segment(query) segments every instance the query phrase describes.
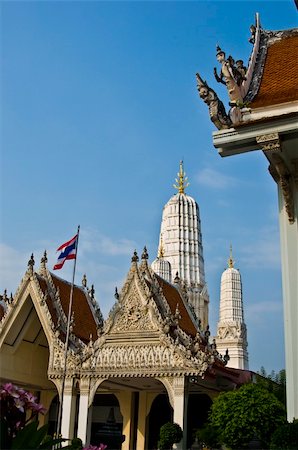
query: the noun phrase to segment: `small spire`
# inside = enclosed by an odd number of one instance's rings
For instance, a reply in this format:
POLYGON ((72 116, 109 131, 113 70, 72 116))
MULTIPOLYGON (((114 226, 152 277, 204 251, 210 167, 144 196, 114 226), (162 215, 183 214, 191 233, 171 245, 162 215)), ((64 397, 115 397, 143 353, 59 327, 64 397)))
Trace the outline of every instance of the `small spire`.
POLYGON ((144 260, 148 260, 149 257, 146 246, 144 246, 143 252, 141 256, 141 259, 144 260))
POLYGON ((119 295, 117 287, 115 287, 115 292, 114 296, 116 300, 119 300, 119 295))
POLYGON ((158 258, 164 258, 164 250, 162 237, 161 235, 160 242, 158 256, 158 258))
POLYGON ((234 268, 234 260, 232 256, 232 245, 230 245, 230 255, 228 261, 228 267, 230 268, 234 268))
POLYGON ((132 262, 138 262, 139 260, 136 250, 135 250, 131 259, 132 262))
POLYGON ((28 267, 34 268, 33 267, 35 263, 34 258, 34 257, 33 253, 32 253, 29 261, 28 262, 28 267))
POLYGON ((84 274, 82 280, 82 286, 86 288, 87 286, 87 279, 86 274, 84 274))
POLYGON ((47 253, 45 249, 42 259, 41 257, 41 264, 45 265, 48 261, 47 257, 47 253))
POLYGON ((180 168, 178 173, 177 174, 178 178, 175 179, 175 180, 177 184, 174 184, 173 187, 177 189, 180 195, 185 193, 185 187, 186 189, 189 185, 188 181, 188 177, 186 177, 186 174, 183 169, 183 161, 180 161, 180 168))

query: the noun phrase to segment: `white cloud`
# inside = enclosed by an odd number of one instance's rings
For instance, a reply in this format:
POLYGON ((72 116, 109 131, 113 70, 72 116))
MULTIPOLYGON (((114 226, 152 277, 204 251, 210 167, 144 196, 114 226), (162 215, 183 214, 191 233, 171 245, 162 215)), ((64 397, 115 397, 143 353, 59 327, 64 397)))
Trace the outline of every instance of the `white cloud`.
POLYGON ((224 189, 235 186, 239 181, 235 178, 224 174, 211 168, 204 168, 196 175, 195 180, 200 184, 205 186, 209 188, 220 189, 224 189))
POLYGON ((123 238, 113 239, 103 234, 99 231, 91 228, 87 228, 81 232, 82 238, 80 241, 80 249, 83 253, 98 252, 105 255, 132 255, 133 252, 136 246, 136 242, 123 238))

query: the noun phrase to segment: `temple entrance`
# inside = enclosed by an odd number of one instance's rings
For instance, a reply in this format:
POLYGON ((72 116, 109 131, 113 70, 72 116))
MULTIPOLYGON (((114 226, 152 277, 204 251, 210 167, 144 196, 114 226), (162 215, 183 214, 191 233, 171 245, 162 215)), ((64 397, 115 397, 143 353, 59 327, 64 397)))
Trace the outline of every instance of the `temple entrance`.
POLYGON ((150 412, 147 418, 147 431, 148 429, 147 437, 147 441, 146 450, 156 450, 158 447, 159 431, 162 425, 173 420, 173 410, 169 402, 168 395, 166 394, 159 394, 155 399, 152 404, 150 412))
POLYGON ((190 448, 195 440, 195 434, 196 430, 202 427, 206 423, 212 402, 209 396, 205 394, 190 394, 188 399, 187 420, 188 425, 187 428, 187 448, 190 448))
POLYGON ((98 445, 102 443, 106 444, 110 449, 116 450, 120 450, 123 439, 122 435, 123 419, 120 410, 119 403, 115 395, 111 394, 96 394, 92 406, 92 419, 90 443, 93 445, 98 445))

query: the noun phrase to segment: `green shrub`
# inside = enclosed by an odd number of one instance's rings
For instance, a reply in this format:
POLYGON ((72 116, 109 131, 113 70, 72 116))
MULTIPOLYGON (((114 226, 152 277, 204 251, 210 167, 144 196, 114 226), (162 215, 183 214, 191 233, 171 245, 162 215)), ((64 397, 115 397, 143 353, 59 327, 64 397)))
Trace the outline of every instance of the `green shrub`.
POLYGON ((178 443, 182 439, 183 433, 181 428, 178 424, 169 422, 165 424, 160 428, 160 438, 158 442, 158 446, 159 450, 167 450, 172 449, 172 447, 174 443, 178 443))
POLYGON ((270 448, 280 450, 297 450, 298 446, 298 421, 296 420, 291 423, 287 423, 283 425, 276 429, 272 436, 270 448))
POLYGON ((211 424, 207 423, 201 429, 197 430, 196 435, 197 438, 202 447, 207 446, 213 448, 218 448, 220 447, 220 443, 219 434, 218 432, 211 424))
POLYGON ((285 410, 283 404, 278 401, 276 397, 261 386, 254 384, 246 384, 239 389, 221 394, 215 399, 211 409, 209 423, 215 428, 218 433, 221 445, 222 443, 233 449, 246 448, 251 440, 255 439, 259 440, 263 448, 269 448, 271 437, 274 431, 280 426, 285 423, 285 410))

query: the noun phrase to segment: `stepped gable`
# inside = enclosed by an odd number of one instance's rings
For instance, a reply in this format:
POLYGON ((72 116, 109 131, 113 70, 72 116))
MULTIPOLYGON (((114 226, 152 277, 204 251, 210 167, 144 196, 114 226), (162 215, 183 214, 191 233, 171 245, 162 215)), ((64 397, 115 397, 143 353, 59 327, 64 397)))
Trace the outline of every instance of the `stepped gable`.
POLYGON ((293 101, 298 100, 298 87, 297 83, 298 63, 298 33, 289 36, 287 35, 279 41, 275 42, 268 46, 263 73, 258 92, 249 106, 252 109, 270 106, 293 101))
POLYGON ((163 294, 167 301, 171 310, 172 314, 175 314, 176 309, 178 305, 178 307, 181 318, 179 321, 179 325, 182 330, 193 337, 195 337, 198 331, 194 325, 189 313, 179 292, 174 286, 164 280, 156 274, 155 275, 162 290, 163 294))

